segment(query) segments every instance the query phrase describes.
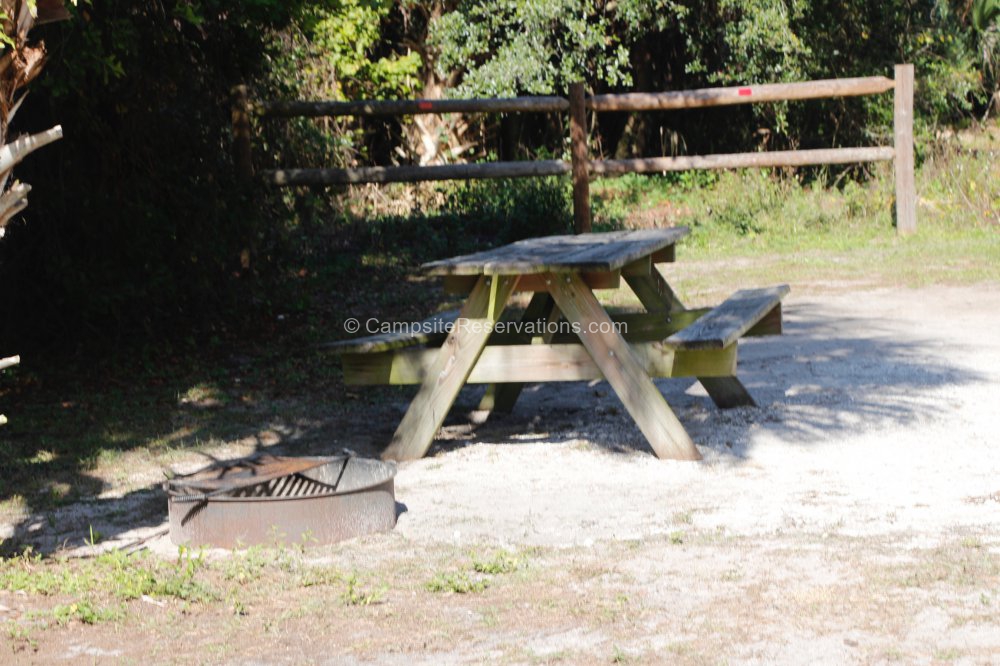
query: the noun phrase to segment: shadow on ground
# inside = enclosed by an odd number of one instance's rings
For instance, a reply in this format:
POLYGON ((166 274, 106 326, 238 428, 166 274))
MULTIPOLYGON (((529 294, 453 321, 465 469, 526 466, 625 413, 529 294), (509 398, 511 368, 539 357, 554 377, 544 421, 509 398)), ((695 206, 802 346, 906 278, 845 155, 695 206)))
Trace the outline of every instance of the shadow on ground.
MULTIPOLYGON (((949 355, 962 349, 959 343, 926 337, 907 329, 904 323, 883 318, 833 316, 817 303, 798 303, 785 310, 785 332, 782 336, 743 340, 740 348, 739 375, 757 401, 758 407, 718 410, 695 379, 657 379, 657 385, 703 452, 707 449, 719 455, 743 458, 753 446, 752 433, 763 430, 790 444, 802 446, 824 442, 865 429, 877 429, 937 418, 954 409, 932 393, 938 388, 988 382, 987 375, 949 361, 949 355)), ((527 386, 512 415, 494 415, 480 427, 453 417, 432 451, 446 451, 477 443, 517 444, 576 441, 612 452, 652 452, 608 384, 603 382, 527 386)), ((467 413, 474 410, 480 390, 465 389, 456 412, 467 413)))
MULTIPOLYGON (((31 404, 20 405, 20 426, 8 427, 0 441, 0 505, 11 518, 0 517, 7 552, 30 544, 42 553, 85 544, 94 535, 117 544, 139 543, 166 521, 166 499, 160 487, 162 467, 182 463, 187 471, 216 456, 235 457, 262 451, 295 455, 335 454, 345 447, 365 456, 376 456, 389 440, 412 395, 413 388, 343 387, 333 359, 309 350, 290 360, 286 372, 302 371, 264 398, 247 395, 245 378, 258 360, 240 358, 223 374, 200 384, 215 390, 190 391, 191 378, 136 387, 109 387, 80 404, 65 404, 65 418, 56 425, 32 417, 31 404), (143 409, 143 419, 132 418, 143 409)), ((986 375, 948 361, 958 342, 923 337, 896 320, 840 316, 815 303, 798 303, 786 309, 785 336, 748 340, 741 345, 740 375, 760 406, 719 412, 694 380, 659 380, 658 385, 707 458, 726 458, 738 463, 752 451, 754 435, 763 431, 795 447, 827 442, 858 431, 912 423, 939 417, 950 407, 934 395, 935 388, 987 382, 986 375)), ((514 445, 569 442, 614 453, 652 452, 606 382, 527 386, 512 415, 492 415, 484 424, 471 417, 484 388, 464 388, 430 456, 481 443, 514 445)), ((52 405, 36 406, 40 415, 52 412, 52 405)))

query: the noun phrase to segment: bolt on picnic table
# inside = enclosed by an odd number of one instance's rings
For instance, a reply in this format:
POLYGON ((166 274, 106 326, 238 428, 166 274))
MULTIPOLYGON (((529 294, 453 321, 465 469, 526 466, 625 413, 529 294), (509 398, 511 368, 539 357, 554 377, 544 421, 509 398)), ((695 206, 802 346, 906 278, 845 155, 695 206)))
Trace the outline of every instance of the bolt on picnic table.
POLYGON ((341 356, 347 384, 417 384, 421 385, 382 457, 399 461, 425 456, 463 384, 489 383, 481 409, 510 412, 524 383, 607 379, 658 457, 698 461, 700 453, 650 377, 696 377, 720 409, 755 404, 736 374, 737 340, 745 336, 781 333, 781 300, 789 289, 787 285, 738 291, 716 308, 686 309, 655 265, 674 260, 674 244, 689 233, 686 227, 669 228, 528 239, 486 251, 425 264, 422 268, 428 275, 443 276, 446 291, 469 294, 460 311, 436 316, 414 327, 414 332, 387 333, 331 344, 341 356), (608 313, 592 290, 618 288, 623 278, 645 308, 645 313, 608 313), (513 292, 534 292, 516 327, 498 327, 513 292))

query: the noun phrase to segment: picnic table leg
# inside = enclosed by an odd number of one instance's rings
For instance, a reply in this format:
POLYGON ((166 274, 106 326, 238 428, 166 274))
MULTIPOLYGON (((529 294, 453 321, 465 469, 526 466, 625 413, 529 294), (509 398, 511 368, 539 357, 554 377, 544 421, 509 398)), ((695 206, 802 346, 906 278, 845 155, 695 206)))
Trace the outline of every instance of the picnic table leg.
POLYGON ((417 459, 425 455, 444 419, 478 359, 518 280, 518 276, 481 276, 477 282, 461 311, 455 325, 443 344, 387 448, 382 455, 382 459, 405 460, 417 459))
POLYGON ((545 276, 556 304, 570 323, 579 327, 579 338, 644 435, 658 457, 688 460, 701 460, 700 455, 686 431, 614 325, 607 313, 578 274, 549 274, 545 276))
MULTIPOLYGON (((524 386, 522 382, 491 384, 487 387, 486 392, 479 405, 479 410, 492 412, 509 413, 513 410, 515 404, 524 386)), ((546 292, 535 292, 532 297, 520 320, 522 324, 541 321, 548 323, 555 310, 555 304, 550 294, 546 292)), ((514 336, 515 344, 530 344, 533 336, 520 330, 514 336)), ((547 342, 553 337, 545 330, 537 337, 541 337, 547 342)))
MULTIPOLYGON (((668 312, 686 309, 654 265, 649 275, 624 275, 625 279, 648 312, 662 311, 665 306, 668 312)), ((756 406, 755 402, 741 381, 735 376, 727 377, 701 377, 697 378, 718 408, 722 409, 743 406, 756 406)))

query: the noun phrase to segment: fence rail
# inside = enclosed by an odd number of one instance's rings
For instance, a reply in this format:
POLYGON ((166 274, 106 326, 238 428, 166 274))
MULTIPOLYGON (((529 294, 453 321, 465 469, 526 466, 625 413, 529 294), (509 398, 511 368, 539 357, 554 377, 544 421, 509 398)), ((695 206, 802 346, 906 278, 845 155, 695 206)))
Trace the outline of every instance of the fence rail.
POLYGON ((778 167, 894 161, 897 233, 910 233, 916 230, 916 202, 913 149, 913 65, 895 65, 894 79, 879 76, 651 93, 607 94, 586 97, 582 83, 571 84, 568 98, 554 96, 486 99, 328 102, 324 101, 282 101, 251 104, 245 85, 235 88, 233 115, 233 154, 238 174, 247 181, 253 178, 251 151, 251 117, 306 117, 349 116, 372 117, 447 113, 570 112, 571 162, 556 160, 418 166, 365 167, 348 169, 306 168, 265 170, 261 175, 264 181, 279 186, 299 186, 533 177, 571 174, 573 181, 574 226, 578 233, 591 231, 589 182, 592 177, 668 171, 754 167, 778 167), (894 145, 610 160, 590 160, 587 136, 587 112, 627 112, 671 110, 756 103, 882 94, 894 90, 894 145))

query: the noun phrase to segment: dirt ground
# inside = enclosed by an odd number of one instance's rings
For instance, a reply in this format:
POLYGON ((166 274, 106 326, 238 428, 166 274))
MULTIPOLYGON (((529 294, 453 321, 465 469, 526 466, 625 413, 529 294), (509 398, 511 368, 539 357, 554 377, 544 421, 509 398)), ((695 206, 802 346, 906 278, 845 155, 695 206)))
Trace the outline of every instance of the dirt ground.
MULTIPOLYGON (((351 572, 379 597, 369 604, 344 604, 341 587, 290 584, 286 573, 247 584, 235 613, 231 603, 191 604, 170 599, 129 602, 123 619, 91 625, 73 621, 36 630, 32 645, 8 631, 0 662, 41 663, 109 662, 386 664, 513 663, 1000 663, 1000 285, 912 289, 797 289, 786 299, 784 336, 746 340, 740 347, 740 375, 761 406, 719 412, 697 383, 677 379, 657 382, 705 456, 700 464, 656 460, 606 383, 529 386, 512 414, 478 423, 476 389, 466 389, 429 457, 400 465, 395 490, 401 511, 395 531, 297 553, 295 567, 332 567, 351 572), (431 591, 428 581, 461 572, 489 586, 463 593, 431 591), (515 565, 477 572, 474 563, 503 549, 515 565)), ((346 446, 371 454, 390 434, 407 403, 400 391, 375 412, 346 410, 312 423, 274 425, 285 447, 309 424, 331 450, 346 446)), ((140 469, 102 496, 118 508, 120 524, 143 514, 142 528, 119 530, 100 547, 108 548, 160 533, 164 525, 163 498, 150 488, 160 471, 140 469)), ((34 528, 39 540, 67 540, 71 526, 93 519, 79 505, 34 528)), ((54 601, 0 590, 0 622, 13 622, 54 601)), ((153 553, 176 558, 176 548, 161 534, 144 543, 153 553)), ((242 452, 236 444, 220 454, 242 452)))

